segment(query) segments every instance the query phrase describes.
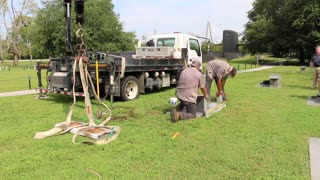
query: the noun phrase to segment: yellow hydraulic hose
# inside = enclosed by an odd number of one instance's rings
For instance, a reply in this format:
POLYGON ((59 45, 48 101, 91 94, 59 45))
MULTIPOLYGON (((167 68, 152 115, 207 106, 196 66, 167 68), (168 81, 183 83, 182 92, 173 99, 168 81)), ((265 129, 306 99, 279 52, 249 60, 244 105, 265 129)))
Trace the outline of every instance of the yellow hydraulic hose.
POLYGON ((97 90, 97 94, 100 99, 99 83, 99 73, 98 66, 98 62, 96 59, 96 76, 97 90))

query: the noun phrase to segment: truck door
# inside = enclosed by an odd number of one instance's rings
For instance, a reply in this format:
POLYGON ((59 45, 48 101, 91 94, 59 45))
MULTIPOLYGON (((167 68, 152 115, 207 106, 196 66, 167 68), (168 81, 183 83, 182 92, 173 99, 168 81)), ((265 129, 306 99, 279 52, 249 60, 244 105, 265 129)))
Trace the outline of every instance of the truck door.
POLYGON ((196 57, 197 58, 202 62, 202 56, 201 47, 199 42, 198 39, 190 38, 189 37, 188 44, 188 64, 191 64, 192 60, 192 58, 196 57))

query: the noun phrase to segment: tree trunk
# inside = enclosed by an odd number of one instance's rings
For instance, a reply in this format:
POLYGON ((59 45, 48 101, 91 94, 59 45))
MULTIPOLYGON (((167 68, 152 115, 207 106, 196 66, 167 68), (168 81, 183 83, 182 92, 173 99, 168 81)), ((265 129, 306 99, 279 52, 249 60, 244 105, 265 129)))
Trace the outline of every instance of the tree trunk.
MULTIPOLYGON (((4 52, 1 42, 0 43, 0 63, 4 63, 4 52)), ((0 37, 1 37, 1 36, 0 35, 0 37)))
POLYGON ((18 65, 18 63, 19 55, 16 53, 12 55, 14 55, 13 67, 14 66, 18 65))

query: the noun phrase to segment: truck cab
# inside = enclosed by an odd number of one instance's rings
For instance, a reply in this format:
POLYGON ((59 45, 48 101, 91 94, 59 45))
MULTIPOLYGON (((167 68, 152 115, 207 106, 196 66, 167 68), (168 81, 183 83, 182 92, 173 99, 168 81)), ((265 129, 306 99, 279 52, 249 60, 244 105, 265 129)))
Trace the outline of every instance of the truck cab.
POLYGON ((164 58, 183 59, 187 59, 187 64, 191 64, 192 59, 196 58, 202 62, 202 57, 201 46, 199 41, 197 37, 190 35, 182 33, 174 33, 172 34, 159 34, 151 36, 150 39, 154 42, 149 44, 155 45, 148 47, 140 47, 136 48, 136 52, 135 57, 138 58, 164 58))

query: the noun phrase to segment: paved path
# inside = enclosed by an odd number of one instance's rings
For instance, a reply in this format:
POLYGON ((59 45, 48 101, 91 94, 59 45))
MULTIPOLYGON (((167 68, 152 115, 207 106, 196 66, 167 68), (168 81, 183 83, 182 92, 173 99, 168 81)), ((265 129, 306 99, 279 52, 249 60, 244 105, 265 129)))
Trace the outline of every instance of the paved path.
POLYGON ((0 93, 0 97, 16 96, 21 95, 35 94, 38 92, 35 90, 21 90, 23 91, 18 91, 8 92, 0 93))
POLYGON ((251 69, 244 70, 240 70, 236 73, 242 73, 251 72, 263 70, 270 69, 274 67, 275 66, 262 66, 262 67, 251 69))
MULTIPOLYGON (((35 90, 24 90, 20 91, 6 92, 0 93, 0 97, 4 97, 13 96, 24 95, 35 94, 38 92, 35 90)), ((236 73, 242 73, 251 72, 263 70, 272 68, 275 66, 263 66, 261 67, 252 69, 244 70, 240 70, 236 73)))

